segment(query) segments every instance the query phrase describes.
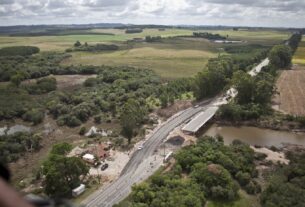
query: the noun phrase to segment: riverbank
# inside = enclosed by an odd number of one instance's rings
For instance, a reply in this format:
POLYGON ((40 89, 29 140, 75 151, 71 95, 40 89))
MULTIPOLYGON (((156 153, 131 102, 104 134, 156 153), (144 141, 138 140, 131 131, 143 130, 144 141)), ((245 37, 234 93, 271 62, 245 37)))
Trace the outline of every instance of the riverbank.
POLYGON ((220 125, 229 126, 233 126, 237 127, 244 126, 255 127, 264 129, 268 129, 281 131, 298 132, 304 132, 305 134, 305 127, 300 124, 302 123, 293 120, 289 120, 282 115, 276 115, 274 116, 269 116, 261 118, 257 120, 238 121, 234 122, 221 119, 217 119, 217 118, 213 120, 213 123, 220 125))

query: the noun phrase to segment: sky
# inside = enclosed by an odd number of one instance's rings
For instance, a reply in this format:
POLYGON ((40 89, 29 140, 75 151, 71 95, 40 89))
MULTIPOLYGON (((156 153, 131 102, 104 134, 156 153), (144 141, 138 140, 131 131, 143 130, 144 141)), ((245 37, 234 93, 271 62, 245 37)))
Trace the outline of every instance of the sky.
POLYGON ((0 0, 0 26, 13 25, 52 24, 76 24, 99 23, 116 23, 147 24, 180 25, 182 24, 195 25, 213 25, 236 26, 282 27, 305 27, 305 0, 0 0))

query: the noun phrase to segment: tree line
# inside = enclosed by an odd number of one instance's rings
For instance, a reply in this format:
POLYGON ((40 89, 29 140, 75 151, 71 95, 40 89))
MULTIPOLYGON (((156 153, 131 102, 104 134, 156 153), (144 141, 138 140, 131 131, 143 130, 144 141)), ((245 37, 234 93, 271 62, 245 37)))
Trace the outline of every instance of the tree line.
POLYGON ((223 40, 227 39, 228 36, 226 37, 219 35, 221 34, 216 34, 205 32, 193 32, 193 37, 200 38, 204 38, 210 40, 223 40))
POLYGON ((3 56, 29 56, 34 54, 39 53, 40 49, 38 47, 28 46, 13 46, 11 47, 5 47, 0 49, 0 57, 3 56))

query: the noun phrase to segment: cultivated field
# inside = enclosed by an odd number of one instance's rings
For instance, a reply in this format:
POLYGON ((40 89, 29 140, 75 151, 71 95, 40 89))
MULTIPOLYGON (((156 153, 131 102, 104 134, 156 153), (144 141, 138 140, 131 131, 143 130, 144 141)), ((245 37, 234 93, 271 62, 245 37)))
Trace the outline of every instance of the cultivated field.
POLYGON ((293 64, 304 65, 305 65, 305 37, 303 36, 302 42, 300 42, 299 46, 293 58, 293 64))
POLYGON ((282 71, 282 72, 277 82, 276 86, 279 93, 277 103, 278 101, 279 106, 279 110, 294 115, 305 115, 305 70, 304 66, 303 68, 299 68, 298 70, 288 70, 282 71))

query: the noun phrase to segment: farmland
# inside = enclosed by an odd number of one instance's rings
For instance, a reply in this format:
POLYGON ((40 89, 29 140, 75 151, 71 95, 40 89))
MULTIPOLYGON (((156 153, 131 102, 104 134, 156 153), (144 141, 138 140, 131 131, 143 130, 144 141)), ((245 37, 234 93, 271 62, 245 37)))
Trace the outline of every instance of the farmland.
POLYGON ((304 68, 299 67, 299 70, 288 70, 282 71, 282 72, 278 80, 276 85, 279 93, 278 101, 280 110, 293 115, 305 115, 305 95, 304 91, 305 85, 305 72, 304 68))
MULTIPOLYGON (((182 38, 176 36, 190 36, 196 30, 186 29, 166 29, 163 31, 156 29, 144 29, 142 33, 126 34, 124 29, 93 29, 81 31, 78 35, 75 31, 68 33, 62 33, 52 36, 0 36, 0 48, 10 46, 28 45, 39 47, 41 51, 51 51, 62 52, 69 48, 71 48, 76 41, 83 43, 87 42, 90 46, 99 43, 108 43, 120 45, 122 49, 112 52, 100 52, 96 53, 88 52, 72 52, 72 57, 64 61, 62 65, 94 65, 129 66, 152 69, 163 78, 168 79, 172 79, 192 76, 203 69, 209 58, 216 57, 219 53, 223 53, 223 49, 224 45, 211 42, 205 39, 182 38), (141 42, 127 43, 126 41, 135 38, 143 38, 148 35, 153 36, 160 36, 163 38, 161 42, 149 43, 141 42)), ((245 42, 239 45, 260 44, 268 46, 282 42, 289 36, 289 32, 268 30, 247 30, 235 31, 227 29, 228 30, 200 30, 200 31, 227 36, 232 40, 241 40, 245 42)))
POLYGON ((305 40, 304 35, 302 41, 300 44, 293 58, 293 63, 296 64, 301 65, 305 65, 305 40))
POLYGON ((125 34, 124 30, 116 29, 97 29, 95 30, 89 30, 95 33, 91 34, 88 31, 88 34, 85 33, 69 35, 47 36, 32 36, 18 37, 4 36, 0 36, 0 48, 9 46, 24 45, 30 45, 39 47, 43 51, 63 51, 71 46, 78 40, 82 42, 94 43, 109 42, 124 41, 129 40, 135 38, 142 38, 148 35, 156 36, 160 35, 163 37, 171 37, 181 35, 192 35, 192 30, 169 29, 165 31, 159 31, 156 29, 145 29, 142 33, 130 34, 125 34))

